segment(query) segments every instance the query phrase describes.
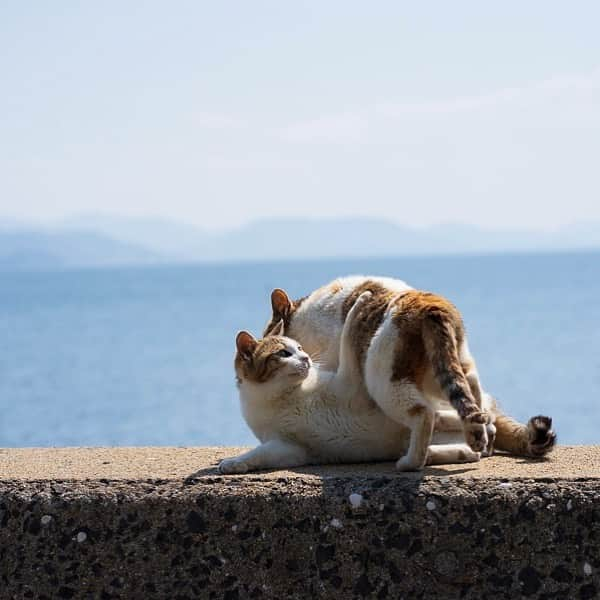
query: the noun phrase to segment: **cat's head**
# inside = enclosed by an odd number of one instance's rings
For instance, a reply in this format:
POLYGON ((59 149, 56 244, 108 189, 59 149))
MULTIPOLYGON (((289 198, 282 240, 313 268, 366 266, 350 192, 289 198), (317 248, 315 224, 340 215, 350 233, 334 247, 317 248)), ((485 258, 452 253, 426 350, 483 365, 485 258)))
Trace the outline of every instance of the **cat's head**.
POLYGON ((246 331, 238 332, 236 339, 236 353, 234 365, 238 382, 269 383, 281 384, 283 386, 291 386, 298 384, 308 376, 312 366, 312 362, 309 356, 295 340, 280 335, 283 325, 279 325, 274 331, 275 335, 270 335, 258 340, 246 331))
POLYGON ((271 292, 271 299, 272 315, 263 332, 263 337, 271 336, 276 334, 277 331, 279 335, 284 335, 289 328, 290 322, 300 302, 296 302, 292 301, 283 289, 277 288, 271 292))

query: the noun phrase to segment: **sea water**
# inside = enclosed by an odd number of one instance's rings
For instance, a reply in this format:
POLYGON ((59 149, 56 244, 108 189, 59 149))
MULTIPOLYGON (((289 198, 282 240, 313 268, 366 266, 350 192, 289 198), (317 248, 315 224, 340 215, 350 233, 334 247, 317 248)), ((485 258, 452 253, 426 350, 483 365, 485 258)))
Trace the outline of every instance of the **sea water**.
POLYGON ((461 309, 484 388, 497 397, 505 410, 521 420, 540 413, 551 415, 562 444, 600 443, 600 254, 596 253, 336 260, 31 272, 0 272, 0 446, 185 445, 251 445, 254 440, 240 413, 232 365, 235 333, 243 327, 259 335, 270 313, 269 293, 273 287, 284 287, 292 297, 302 296, 339 275, 372 274, 402 278, 413 286, 446 295, 461 309))

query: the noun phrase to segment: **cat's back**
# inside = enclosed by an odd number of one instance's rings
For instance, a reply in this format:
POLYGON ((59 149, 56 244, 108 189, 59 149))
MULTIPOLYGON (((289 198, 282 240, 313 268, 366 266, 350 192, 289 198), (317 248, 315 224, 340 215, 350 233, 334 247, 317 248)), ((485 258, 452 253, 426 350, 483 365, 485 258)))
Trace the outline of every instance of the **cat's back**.
MULTIPOLYGON (((412 289, 407 283, 401 280, 388 277, 353 275, 335 279, 331 282, 319 288, 298 302, 295 318, 301 319, 316 312, 324 314, 329 318, 342 317, 342 311, 345 304, 367 290, 375 294, 382 293, 400 293, 412 289)), ((335 319, 337 325, 340 319, 335 319)))
POLYGON ((355 275, 336 279, 316 290, 306 297, 297 302, 297 306, 290 324, 290 336, 300 340, 310 354, 318 354, 322 364, 329 369, 337 369, 340 335, 346 315, 358 297, 365 291, 372 291, 375 300, 382 301, 385 297, 386 301, 397 295, 412 289, 408 284, 401 280, 386 277, 355 275))

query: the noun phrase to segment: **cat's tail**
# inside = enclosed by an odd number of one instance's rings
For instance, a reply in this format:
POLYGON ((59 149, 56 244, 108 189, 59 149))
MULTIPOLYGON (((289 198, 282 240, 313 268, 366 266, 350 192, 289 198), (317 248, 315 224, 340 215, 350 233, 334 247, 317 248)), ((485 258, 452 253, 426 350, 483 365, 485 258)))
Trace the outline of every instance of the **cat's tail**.
POLYGON ((488 409, 495 417, 496 436, 495 441, 495 448, 518 456, 540 457, 544 456, 552 451, 556 444, 557 437, 552 428, 552 418, 541 415, 532 417, 527 424, 520 423, 508 415, 501 412, 497 405, 496 401, 486 393, 490 405, 488 409))
POLYGON ((486 428, 490 420, 477 403, 462 367, 459 356, 457 336, 464 336, 461 319, 452 306, 443 301, 434 306, 428 307, 422 321, 422 336, 426 354, 432 367, 436 379, 445 397, 457 412, 462 422, 467 443, 474 451, 482 451, 487 447, 488 439, 486 428))
POLYGON ((469 415, 481 411, 475 400, 459 359, 456 328, 451 315, 442 310, 437 309, 428 311, 423 321, 422 332, 425 350, 432 367, 436 379, 447 399, 463 420, 469 415))

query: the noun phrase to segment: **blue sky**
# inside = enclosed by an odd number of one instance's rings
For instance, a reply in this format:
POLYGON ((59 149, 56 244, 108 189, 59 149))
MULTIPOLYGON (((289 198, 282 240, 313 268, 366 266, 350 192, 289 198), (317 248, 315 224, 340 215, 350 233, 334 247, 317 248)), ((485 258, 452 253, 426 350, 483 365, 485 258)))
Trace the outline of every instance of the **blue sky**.
POLYGON ((232 227, 258 217, 370 215, 414 226, 457 221, 491 227, 553 228, 569 222, 600 220, 600 40, 600 4, 593 2, 412 3, 404 2, 64 2, 4 3, 0 8, 0 217, 49 221, 83 213, 162 216, 211 228, 232 227))

